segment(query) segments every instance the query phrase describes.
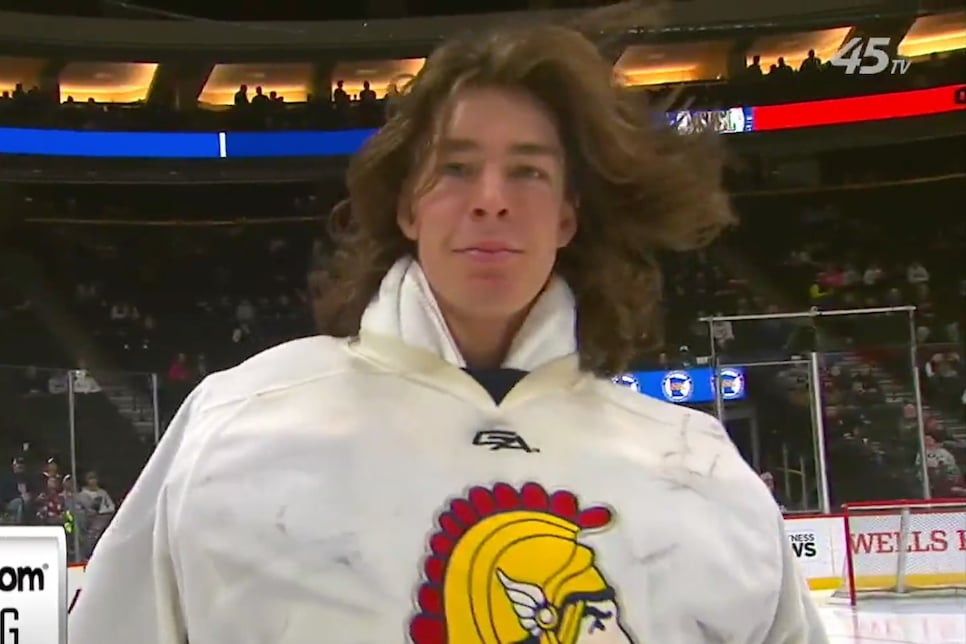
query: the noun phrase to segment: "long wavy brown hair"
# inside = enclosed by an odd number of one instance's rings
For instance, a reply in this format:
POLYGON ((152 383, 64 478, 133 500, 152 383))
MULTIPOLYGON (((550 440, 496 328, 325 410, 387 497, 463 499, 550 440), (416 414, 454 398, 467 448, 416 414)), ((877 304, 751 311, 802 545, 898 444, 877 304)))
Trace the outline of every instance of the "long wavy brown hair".
MULTIPOLYGON (((578 231, 572 243, 558 253, 555 271, 566 280, 577 298, 578 342, 582 367, 601 375, 614 375, 661 341, 662 280, 656 254, 663 250, 685 251, 705 246, 734 220, 722 185, 723 157, 713 138, 672 133, 660 111, 647 104, 644 97, 621 88, 597 44, 575 28, 560 25, 502 29, 452 40, 434 52, 416 77, 394 101, 391 118, 350 161, 347 177, 349 198, 333 210, 329 232, 335 247, 313 289, 321 298, 314 307, 321 333, 348 338, 358 334, 361 316, 392 264, 415 249, 396 224, 399 204, 431 150, 434 135, 455 93, 467 86, 498 86, 525 90, 542 102, 555 118, 564 147, 570 192, 578 205, 578 231)), ((592 25, 626 20, 626 12, 609 7, 595 20, 582 20, 582 31, 601 33, 592 25)))

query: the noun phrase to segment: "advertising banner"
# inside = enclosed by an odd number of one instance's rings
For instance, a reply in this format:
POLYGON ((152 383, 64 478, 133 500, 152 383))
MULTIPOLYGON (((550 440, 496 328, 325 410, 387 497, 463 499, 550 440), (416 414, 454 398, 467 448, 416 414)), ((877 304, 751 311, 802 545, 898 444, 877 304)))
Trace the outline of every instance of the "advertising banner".
MULTIPOLYGON (((689 370, 648 371, 632 372, 614 378, 614 382, 648 396, 668 402, 677 403, 710 403, 715 400, 714 389, 714 370, 710 368, 694 368, 689 370)), ((719 371, 722 397, 725 401, 735 400, 745 399, 745 377, 744 370, 740 368, 724 368, 719 371)))
POLYGON ((0 644, 67 644, 67 561, 66 532, 60 527, 0 526, 0 644))

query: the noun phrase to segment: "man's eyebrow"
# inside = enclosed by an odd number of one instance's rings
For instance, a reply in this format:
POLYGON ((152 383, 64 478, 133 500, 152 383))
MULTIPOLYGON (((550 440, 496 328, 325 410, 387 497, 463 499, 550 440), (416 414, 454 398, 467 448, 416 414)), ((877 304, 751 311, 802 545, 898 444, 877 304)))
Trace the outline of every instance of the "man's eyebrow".
MULTIPOLYGON (((545 156, 557 158, 563 157, 559 146, 535 142, 518 142, 509 145, 509 152, 514 155, 537 156, 545 156)), ((446 138, 439 141, 438 150, 443 153, 449 153, 469 151, 476 151, 481 148, 480 144, 470 139, 446 138)))
POLYGON ((540 143, 516 143, 510 146, 511 154, 537 156, 547 156, 555 158, 562 158, 562 153, 559 147, 555 145, 551 145, 540 143))
POLYGON ((437 147, 440 152, 446 152, 450 153, 477 150, 480 148, 479 144, 474 141, 469 139, 447 138, 443 138, 439 142, 437 147))

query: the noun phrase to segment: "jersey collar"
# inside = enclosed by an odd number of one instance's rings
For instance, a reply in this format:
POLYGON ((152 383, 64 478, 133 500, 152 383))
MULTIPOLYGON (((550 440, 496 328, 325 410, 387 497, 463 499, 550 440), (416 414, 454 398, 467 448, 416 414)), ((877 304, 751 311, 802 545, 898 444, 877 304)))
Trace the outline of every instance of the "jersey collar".
MULTIPOLYGON (((434 296, 418 263, 408 257, 398 260, 384 278, 379 291, 364 313, 356 350, 378 363, 411 376, 460 389, 476 398, 488 396, 479 384, 463 371, 465 363, 447 327, 434 296)), ((579 376, 575 330, 576 322, 575 301, 571 290, 561 278, 554 276, 538 299, 513 342, 508 356, 502 367, 530 372, 502 402, 508 404, 527 394, 550 387, 559 388, 575 382, 579 376)))

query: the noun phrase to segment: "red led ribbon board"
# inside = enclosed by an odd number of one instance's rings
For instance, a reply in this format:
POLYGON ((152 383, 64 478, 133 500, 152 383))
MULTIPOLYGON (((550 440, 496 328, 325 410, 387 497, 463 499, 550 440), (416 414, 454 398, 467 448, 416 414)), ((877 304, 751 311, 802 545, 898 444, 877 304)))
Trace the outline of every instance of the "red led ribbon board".
POLYGON ((966 85, 952 85, 942 87, 874 95, 755 107, 753 113, 754 131, 769 131, 853 123, 941 114, 966 109, 966 85))

